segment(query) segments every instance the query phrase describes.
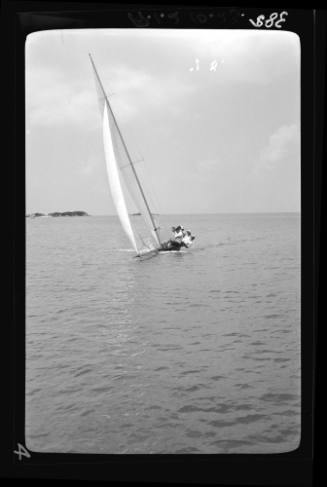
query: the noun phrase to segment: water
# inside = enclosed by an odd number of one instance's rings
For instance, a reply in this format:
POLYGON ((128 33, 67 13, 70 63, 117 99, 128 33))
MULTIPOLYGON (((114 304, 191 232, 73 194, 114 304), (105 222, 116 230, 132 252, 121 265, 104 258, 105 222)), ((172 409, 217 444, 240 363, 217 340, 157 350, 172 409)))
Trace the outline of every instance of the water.
POLYGON ((184 253, 163 254, 142 262, 134 258, 116 217, 27 218, 26 363, 26 445, 31 451, 50 452, 122 453, 273 453, 296 449, 300 440, 300 216, 296 214, 251 215, 209 215, 161 217, 168 226, 182 224, 196 235, 195 246, 184 253))

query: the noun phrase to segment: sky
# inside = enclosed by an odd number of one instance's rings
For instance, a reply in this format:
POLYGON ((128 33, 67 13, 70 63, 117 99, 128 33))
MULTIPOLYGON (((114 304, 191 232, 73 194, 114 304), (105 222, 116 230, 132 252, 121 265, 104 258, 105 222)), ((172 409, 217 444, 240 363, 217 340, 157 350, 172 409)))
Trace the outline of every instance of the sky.
POLYGON ((83 210, 94 215, 115 214, 107 179, 102 136, 102 122, 99 110, 94 78, 88 54, 91 53, 154 213, 168 214, 263 212, 300 212, 300 41, 297 35, 288 31, 221 30, 90 29, 86 30, 58 30, 38 32, 28 35, 26 44, 26 213, 83 210))

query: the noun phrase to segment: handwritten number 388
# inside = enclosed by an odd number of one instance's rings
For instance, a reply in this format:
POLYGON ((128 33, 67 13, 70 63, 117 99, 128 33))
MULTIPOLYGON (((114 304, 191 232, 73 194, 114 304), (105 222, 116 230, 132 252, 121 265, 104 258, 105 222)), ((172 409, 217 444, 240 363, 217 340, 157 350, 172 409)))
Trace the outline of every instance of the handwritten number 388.
POLYGON ((284 11, 279 14, 276 12, 272 13, 269 18, 265 20, 265 16, 263 15, 259 15, 256 20, 256 22, 251 19, 249 19, 250 23, 255 27, 259 27, 259 28, 263 26, 267 28, 275 27, 278 28, 282 28, 281 23, 285 22, 286 19, 284 17, 289 14, 287 13, 289 12, 284 11), (279 20, 275 21, 277 20, 279 16, 279 20))

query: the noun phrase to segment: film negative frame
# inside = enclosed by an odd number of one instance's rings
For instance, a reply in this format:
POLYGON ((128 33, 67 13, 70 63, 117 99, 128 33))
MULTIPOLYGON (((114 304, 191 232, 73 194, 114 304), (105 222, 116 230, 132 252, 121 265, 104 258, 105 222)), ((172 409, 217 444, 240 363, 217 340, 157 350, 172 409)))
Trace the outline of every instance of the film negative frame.
POLYGON ((107 3, 27 2, 6 2, 4 10, 6 36, 8 43, 5 67, 9 97, 6 101, 10 121, 7 148, 10 162, 13 202, 11 216, 13 264, 10 280, 13 290, 12 325, 8 331, 7 363, 12 363, 11 374, 7 376, 9 404, 5 435, 5 466, 3 476, 22 478, 102 479, 125 482, 138 481, 210 483, 234 485, 252 484, 261 485, 310 485, 312 476, 313 448, 313 411, 315 392, 315 358, 316 354, 319 244, 321 209, 321 185, 323 142, 323 108, 325 36, 326 21, 321 13, 313 10, 300 10, 276 8, 255 8, 237 7, 152 5, 148 4, 111 5, 107 3), (24 47, 27 35, 33 32, 55 29, 88 29, 93 28, 174 29, 270 29, 291 31, 299 36, 301 43, 301 249, 301 333, 302 393, 301 416, 301 441, 297 450, 288 453, 272 454, 163 455, 120 455, 47 453, 29 452, 25 446, 25 187, 24 167, 25 151, 24 47))

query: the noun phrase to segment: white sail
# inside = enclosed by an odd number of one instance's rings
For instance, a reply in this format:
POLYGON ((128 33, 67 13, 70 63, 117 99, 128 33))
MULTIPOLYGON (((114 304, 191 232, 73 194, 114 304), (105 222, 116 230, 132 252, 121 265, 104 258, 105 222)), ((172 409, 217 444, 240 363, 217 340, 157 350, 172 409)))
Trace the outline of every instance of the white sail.
POLYGON ((105 155, 108 178, 112 196, 121 224, 137 253, 138 251, 126 204, 125 198, 123 192, 119 174, 118 165, 114 151, 108 115, 107 103, 106 100, 104 104, 103 123, 103 138, 105 155))
POLYGON ((91 54, 90 59, 92 64, 95 77, 99 105, 103 119, 103 131, 105 147, 107 169, 110 187, 119 218, 125 231, 138 254, 142 253, 141 248, 149 250, 157 250, 160 246, 159 225, 152 214, 138 176, 113 112, 94 64, 91 54), (140 220, 130 220, 124 191, 125 187, 143 221, 142 229, 140 220))
MULTIPOLYGON (((113 130, 112 133, 112 137, 115 154, 117 155, 117 162, 127 189, 136 208, 140 214, 147 230, 146 234, 147 236, 147 240, 154 246, 160 246, 160 241, 158 235, 158 230, 159 225, 155 218, 152 214, 144 194, 142 186, 136 173, 136 169, 131 161, 123 140, 118 132, 113 130)), ((108 118, 111 119, 111 125, 114 126, 114 121, 111 113, 108 118)))

